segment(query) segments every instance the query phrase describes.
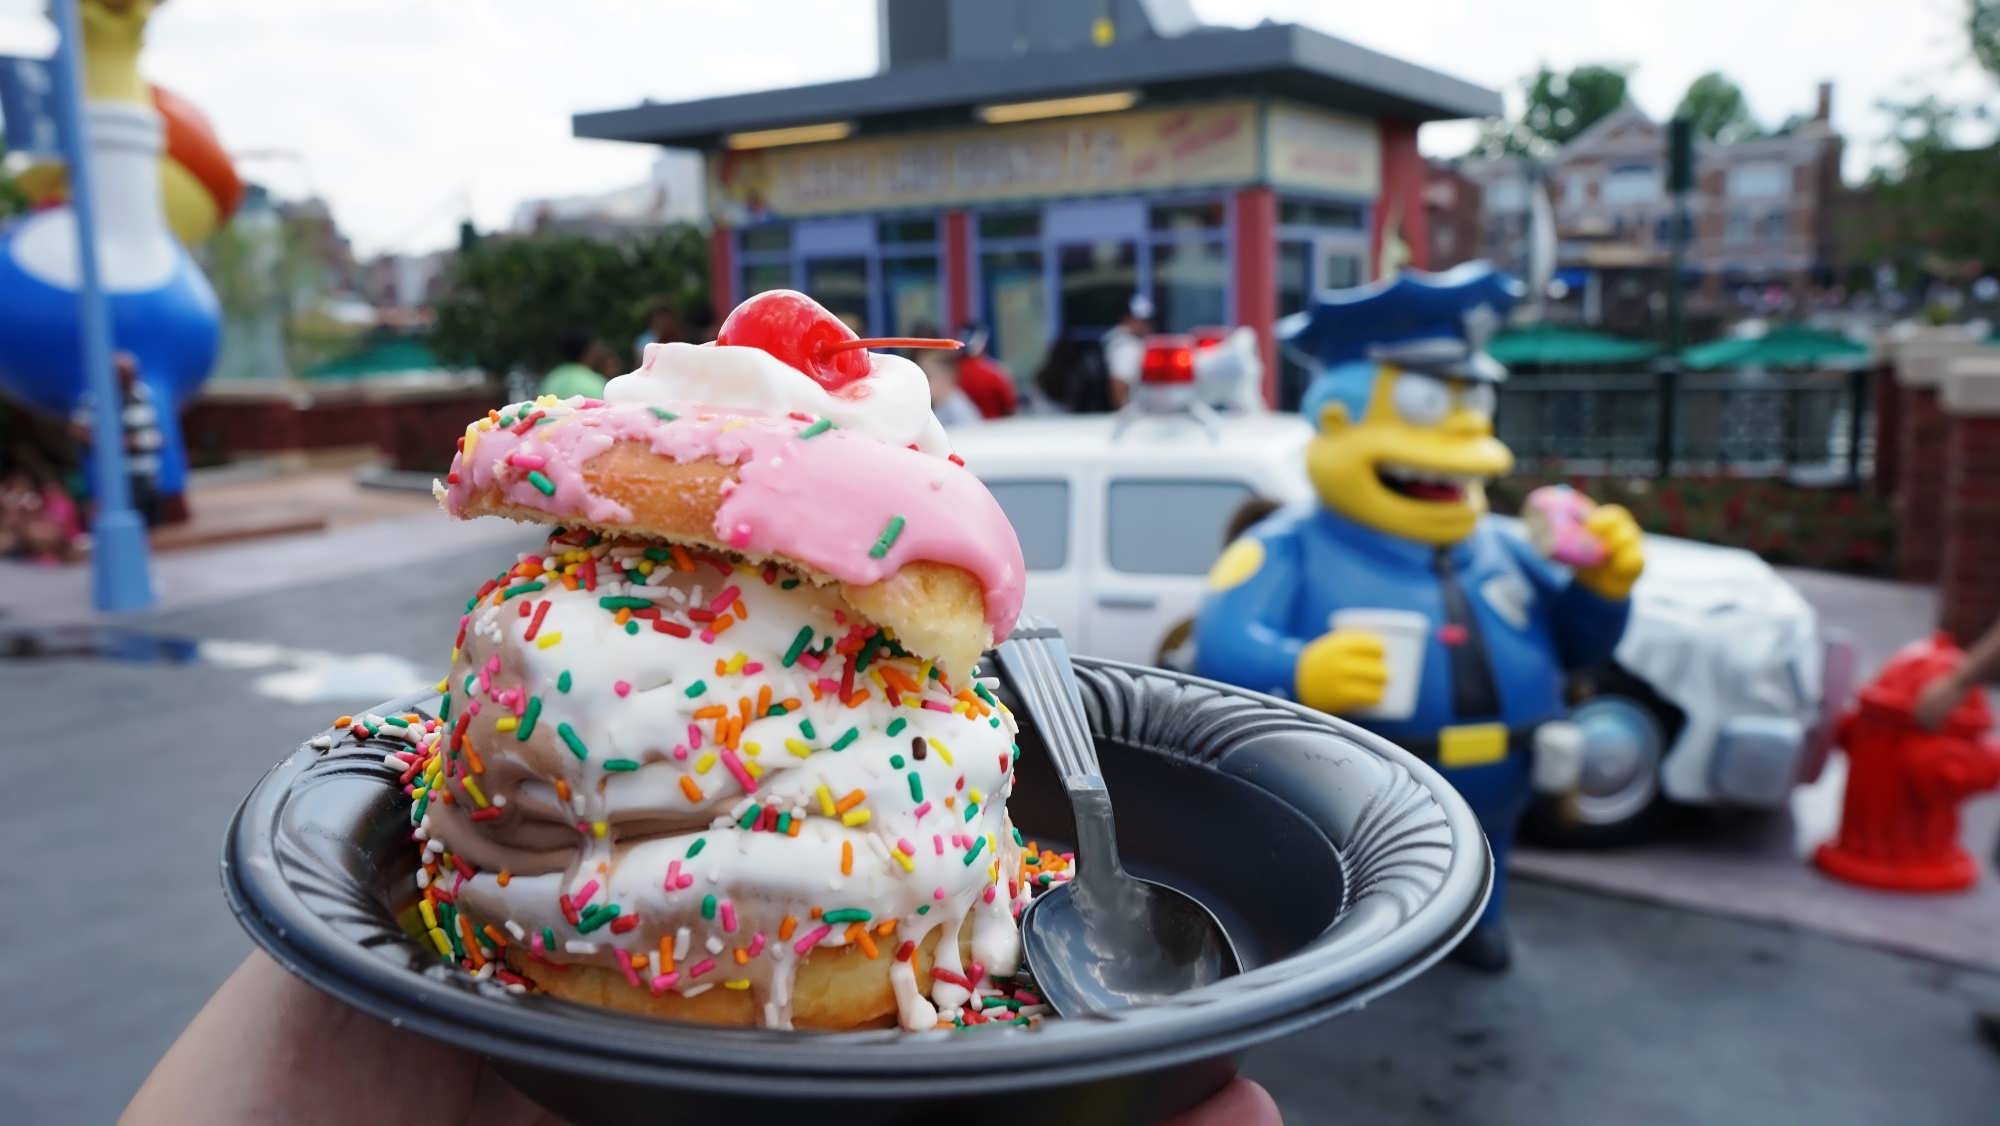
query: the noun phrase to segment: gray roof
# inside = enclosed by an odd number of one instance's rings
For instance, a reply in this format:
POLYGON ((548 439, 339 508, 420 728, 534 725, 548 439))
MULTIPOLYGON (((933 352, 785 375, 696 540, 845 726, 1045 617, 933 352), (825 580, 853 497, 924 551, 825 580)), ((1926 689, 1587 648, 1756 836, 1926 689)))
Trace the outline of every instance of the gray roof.
POLYGON ((972 122, 974 105, 1139 87, 1152 99, 1167 101, 1232 94, 1271 93, 1357 114, 1425 121, 1500 115, 1500 93, 1302 27, 1269 23, 1248 29, 1205 28, 1178 36, 1066 51, 910 65, 859 79, 669 104, 644 103, 630 108, 575 114, 575 136, 705 149, 722 147, 724 134, 821 121, 858 119, 863 133, 942 127, 972 122))

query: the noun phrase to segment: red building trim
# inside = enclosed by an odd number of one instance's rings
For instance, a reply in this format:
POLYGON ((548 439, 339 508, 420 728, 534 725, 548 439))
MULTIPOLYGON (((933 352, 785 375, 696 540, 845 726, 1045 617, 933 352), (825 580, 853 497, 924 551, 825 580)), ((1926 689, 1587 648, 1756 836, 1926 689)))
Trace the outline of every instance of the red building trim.
POLYGON ((1258 335, 1264 371, 1264 394, 1268 404, 1276 406, 1279 374, 1273 327, 1277 318, 1276 272, 1275 265, 1277 210, 1275 191, 1266 185, 1238 189, 1234 196, 1232 237, 1234 248, 1234 322, 1252 327, 1258 335))
POLYGON ((948 333, 956 333, 960 327, 973 319, 970 286, 972 265, 970 260, 969 217, 965 210, 951 210, 943 216, 943 267, 945 272, 946 322, 942 329, 948 333))
POLYGON ((1402 243, 1409 248, 1408 265, 1419 268, 1428 267, 1428 225, 1423 193, 1426 169, 1417 145, 1417 123, 1384 118, 1377 121, 1380 149, 1381 189, 1370 219, 1368 276, 1375 279, 1381 263, 1384 239, 1392 223, 1402 243))
POLYGON ((711 299, 717 326, 738 304, 736 271, 734 265, 733 230, 719 223, 713 229, 710 236, 710 277, 711 299))

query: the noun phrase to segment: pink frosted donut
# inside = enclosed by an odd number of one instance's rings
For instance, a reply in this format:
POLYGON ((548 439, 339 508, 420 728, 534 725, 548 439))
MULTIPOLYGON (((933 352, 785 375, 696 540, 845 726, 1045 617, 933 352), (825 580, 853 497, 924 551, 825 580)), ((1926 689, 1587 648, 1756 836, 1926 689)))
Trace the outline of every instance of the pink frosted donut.
POLYGON ((1521 514, 1530 539, 1537 551, 1554 562, 1573 567, 1594 567, 1602 564, 1607 556, 1604 547, 1584 524, 1597 505, 1565 484, 1535 488, 1525 500, 1521 514))
POLYGON ((793 567, 820 584, 839 584, 843 597, 860 613, 888 629, 907 647, 962 672, 1011 629, 1021 607, 1026 572, 1019 543, 1003 511, 981 482, 955 460, 897 447, 801 413, 779 416, 685 403, 663 405, 547 397, 507 407, 469 426, 439 496, 454 517, 494 515, 678 542, 793 567))

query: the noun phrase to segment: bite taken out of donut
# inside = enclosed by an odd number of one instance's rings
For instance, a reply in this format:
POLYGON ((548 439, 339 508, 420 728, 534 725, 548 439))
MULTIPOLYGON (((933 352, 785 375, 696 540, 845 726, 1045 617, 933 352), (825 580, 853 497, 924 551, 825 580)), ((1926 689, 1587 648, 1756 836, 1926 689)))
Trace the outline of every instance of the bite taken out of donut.
POLYGON ((681 407, 687 413, 631 403, 553 400, 516 406, 470 427, 441 496, 448 511, 463 518, 484 515, 597 529, 608 534, 645 537, 729 553, 750 562, 778 562, 823 585, 833 585, 855 612, 890 631, 903 646, 962 676, 1011 626, 1020 609, 1025 570, 1017 538, 999 505, 973 475, 948 459, 894 446, 812 419, 681 407))

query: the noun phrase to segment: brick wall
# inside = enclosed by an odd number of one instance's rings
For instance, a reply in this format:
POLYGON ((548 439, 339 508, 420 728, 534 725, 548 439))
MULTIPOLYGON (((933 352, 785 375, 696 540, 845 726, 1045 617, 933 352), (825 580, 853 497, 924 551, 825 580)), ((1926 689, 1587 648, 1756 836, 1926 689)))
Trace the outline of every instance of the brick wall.
POLYGON ((1894 496, 1901 464, 1901 395, 1891 367, 1884 365, 1870 373, 1870 401, 1873 408, 1874 468, 1871 488, 1878 496, 1894 496))
POLYGON ((1942 541, 1939 576, 1941 627, 1968 646, 1991 624, 2000 618, 2000 416, 1953 418, 1947 429, 1943 507, 1949 514, 1949 524, 1942 541))
POLYGON ((2000 350, 1988 350, 1985 354, 1955 358, 1948 363, 1938 399, 1945 422, 1941 500, 1942 529, 1939 566, 1940 626, 1967 646, 2000 619, 2000 350))
POLYGON ((322 390, 273 389, 267 392, 237 390, 201 396, 183 412, 182 425, 192 460, 208 465, 249 455, 371 446, 383 451, 398 469, 441 471, 449 461, 455 441, 468 422, 501 403, 499 392, 483 386, 374 391, 363 386, 322 390))
POLYGON ((1895 501, 1899 531, 1899 576, 1908 582, 1931 582, 1937 578, 1940 558, 1943 507, 1945 418, 1940 409, 1937 388, 1903 386, 1899 396, 1899 451, 1895 501))

